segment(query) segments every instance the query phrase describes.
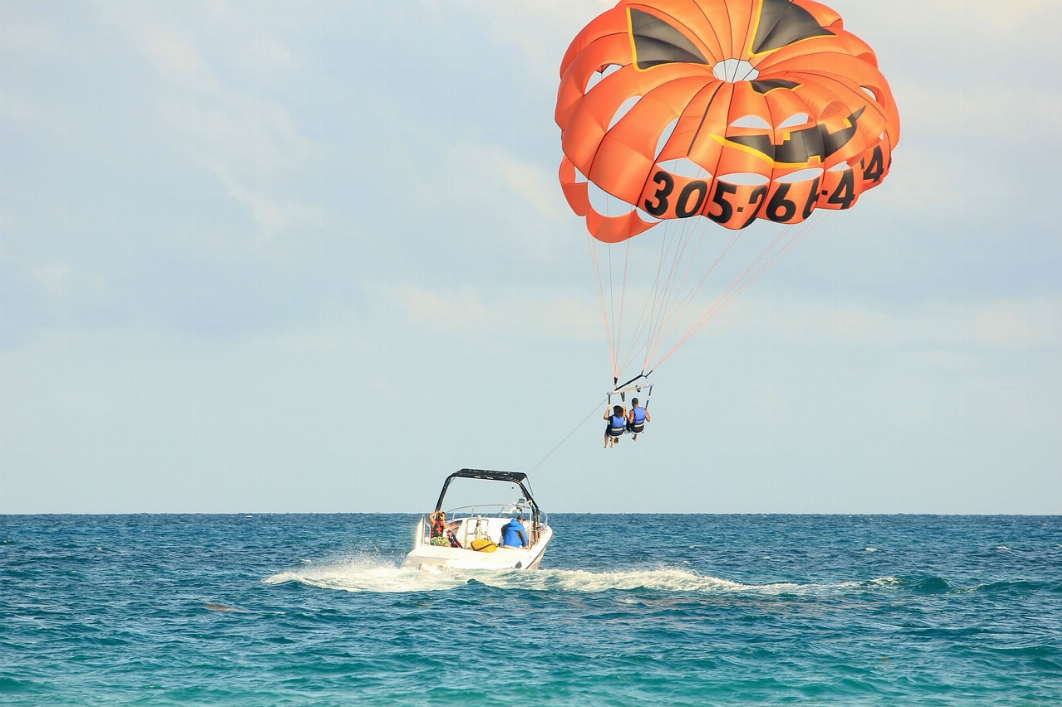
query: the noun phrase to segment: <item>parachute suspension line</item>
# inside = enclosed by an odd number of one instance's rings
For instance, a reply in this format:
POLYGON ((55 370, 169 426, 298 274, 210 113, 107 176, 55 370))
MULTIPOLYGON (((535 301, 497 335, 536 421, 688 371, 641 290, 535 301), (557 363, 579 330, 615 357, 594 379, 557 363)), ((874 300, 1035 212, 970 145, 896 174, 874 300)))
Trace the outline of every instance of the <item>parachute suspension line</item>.
POLYGON ((605 252, 609 258, 609 311, 612 316, 612 324, 609 328, 609 334, 612 339, 612 343, 608 345, 615 350, 620 345, 616 338, 616 288, 613 282, 612 255, 612 245, 605 246, 605 252))
MULTIPOLYGON (((655 366, 658 367, 695 334, 702 329, 780 259, 792 250, 810 234, 825 219, 826 215, 824 211, 803 224, 802 228, 748 279, 744 279, 746 274, 755 266, 755 262, 733 283, 729 289, 720 296, 709 310, 701 318, 655 366)), ((780 236, 773 241, 756 260, 757 263, 792 227, 787 227, 780 236)))
MULTIPOLYGON (((662 323, 666 320, 668 311, 676 294, 682 287, 686 277, 676 283, 676 277, 685 258, 685 254, 691 240, 697 232, 697 221, 687 220, 681 226, 677 237, 669 271, 662 292, 662 299, 658 302, 654 302, 654 310, 645 352, 642 370, 648 365, 650 353, 655 346, 661 332, 662 323)), ((692 258, 697 253, 695 248, 694 254, 688 262, 686 274, 692 264, 692 258)))
MULTIPOLYGON (((731 250, 737 242, 744 234, 744 230, 737 230, 723 249, 719 256, 698 283, 698 288, 690 292, 689 299, 687 299, 683 313, 692 305, 693 298, 717 267, 723 259, 731 250)), ((783 238, 788 227, 782 230, 782 234, 775 237, 764 249, 730 285, 716 300, 710 310, 720 303, 718 302, 732 291, 742 279, 748 275, 755 267, 757 262, 762 259, 783 238)), ((681 322, 680 318, 675 318, 675 320, 662 338, 662 342, 666 340, 674 329, 681 322)), ((688 340, 688 331, 679 342, 682 342, 673 348, 677 348, 688 340)), ((697 322, 692 326, 697 328, 697 322)), ((652 356, 656 355, 655 349, 652 356)), ((656 365, 660 365, 659 361, 656 365)))
MULTIPOLYGON (((748 266, 713 303, 705 313, 680 339, 656 365, 660 365, 699 331, 721 311, 770 267, 777 259, 777 254, 751 276, 749 275, 757 266, 791 230, 791 226, 787 225, 761 252, 748 266)), ((789 252, 784 246, 780 253, 789 252)))
MULTIPOLYGON (((696 296, 715 270, 744 234, 744 230, 732 231, 730 239, 726 244, 708 270, 690 290, 685 297, 678 305, 672 313, 669 319, 673 320, 666 330, 658 337, 657 344, 648 355, 644 367, 648 367, 652 357, 656 355, 660 344, 667 339, 678 325, 695 300, 696 296)), ((667 319, 662 326, 668 324, 667 319)))
POLYGON ((650 305, 654 298, 659 287, 663 264, 665 260, 670 231, 671 221, 666 221, 660 225, 661 233, 661 248, 657 273, 652 286, 643 303, 642 310, 630 341, 629 351, 619 368, 621 370, 626 367, 635 352, 635 344, 642 336, 642 332, 649 323, 650 305))
POLYGON ((617 349, 622 345, 623 339, 622 334, 623 330, 625 306, 626 294, 629 266, 631 255, 630 239, 627 239, 624 244, 624 270, 621 291, 620 313, 619 317, 616 337, 617 349))
MULTIPOLYGON (((644 355, 651 350, 655 338, 659 332, 659 323, 669 307, 675 291, 675 275, 679 271, 691 238, 697 234, 698 224, 703 231, 704 226, 699 218, 698 219, 668 220, 663 223, 663 233, 657 273, 651 295, 646 297, 641 318, 635 335, 632 339, 630 351, 623 364, 621 370, 640 352, 644 355), (640 347, 633 346, 638 341, 644 342, 640 347), (666 277, 664 271, 670 261, 666 277)), ((645 370, 644 363, 641 370, 645 370)))
POLYGON ((625 370, 637 353, 645 346, 646 332, 651 332, 653 317, 662 289, 665 285, 664 274, 664 265, 671 250, 675 230, 673 221, 666 220, 658 228, 661 235, 661 241, 657 265, 657 270, 651 288, 645 294, 639 318, 620 366, 621 371, 625 370))
POLYGON ((655 334, 646 352, 642 367, 643 371, 649 367, 656 352, 669 335, 675 324, 665 329, 668 322, 678 314, 688 308, 696 293, 708 278, 713 270, 736 240, 736 236, 732 236, 731 241, 709 269, 692 288, 687 291, 686 285, 695 260, 705 240, 708 223, 705 219, 701 219, 695 227, 694 234, 699 238, 693 253, 687 260, 686 268, 663 312, 659 323, 654 329, 655 334))
MULTIPOLYGON (((710 313, 735 290, 757 266, 785 237, 791 229, 791 225, 786 225, 780 231, 745 269, 742 273, 735 278, 724 292, 720 295, 717 298, 706 314, 710 313)), ((690 334, 688 331, 680 340, 683 342, 687 341, 690 334)), ((703 316, 698 320, 698 324, 704 317, 703 316)), ((698 325, 695 323, 694 328, 698 325)))
POLYGON ((588 245, 593 265, 594 274, 598 289, 599 301, 603 323, 609 348, 610 359, 612 364, 614 378, 618 376, 616 354, 611 333, 611 327, 608 318, 608 310, 606 306, 600 269, 600 264, 592 235, 588 231, 587 236, 588 245))
MULTIPOLYGON (((614 270, 612 260, 612 246, 607 244, 606 248, 609 272, 609 301, 611 317, 611 324, 606 320, 606 334, 610 339, 610 347, 612 362, 614 370, 614 376, 617 375, 616 366, 616 361, 619 351, 620 342, 617 336, 617 327, 622 327, 622 322, 616 319, 615 304, 614 270)), ((606 216, 611 216, 610 210, 611 202, 606 202, 606 216)))
POLYGON ((608 303, 606 303, 603 288, 603 278, 599 277, 599 293, 607 339, 609 344, 614 378, 618 378, 619 372, 625 366, 617 361, 624 351, 622 335, 625 315, 625 303, 631 253, 630 238, 624 242, 623 267, 623 275, 620 288, 619 317, 616 316, 616 297, 614 283, 615 268, 613 264, 613 250, 619 244, 597 244, 591 239, 589 245, 596 272, 600 271, 598 248, 604 248, 607 252, 610 290, 608 303), (607 313, 611 311, 611 319, 607 313))

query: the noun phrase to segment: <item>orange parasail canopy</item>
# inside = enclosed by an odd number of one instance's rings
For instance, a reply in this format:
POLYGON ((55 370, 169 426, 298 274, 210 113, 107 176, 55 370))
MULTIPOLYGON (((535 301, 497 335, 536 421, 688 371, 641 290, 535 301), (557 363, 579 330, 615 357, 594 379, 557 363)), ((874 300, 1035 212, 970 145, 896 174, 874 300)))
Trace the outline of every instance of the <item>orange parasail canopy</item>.
POLYGON ((568 202, 597 240, 618 243, 654 227, 662 220, 705 217, 729 229, 742 229, 758 218, 781 223, 803 222, 816 208, 847 209, 886 177, 901 129, 893 96, 870 47, 845 29, 836 12, 812 0, 623 0, 588 24, 574 39, 563 60, 555 116, 562 133, 561 185, 568 202), (611 195, 612 206, 603 214, 591 201, 591 188, 611 195))

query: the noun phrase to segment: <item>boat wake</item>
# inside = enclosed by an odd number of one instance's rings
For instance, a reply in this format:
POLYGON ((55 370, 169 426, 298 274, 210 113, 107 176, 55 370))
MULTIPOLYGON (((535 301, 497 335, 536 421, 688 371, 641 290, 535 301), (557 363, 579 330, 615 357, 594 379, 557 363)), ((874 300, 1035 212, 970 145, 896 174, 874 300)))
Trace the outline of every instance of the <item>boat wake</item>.
POLYGON ((279 573, 262 580, 269 585, 297 583, 319 588, 356 592, 397 593, 451 590, 473 584, 509 590, 586 593, 640 590, 667 592, 742 592, 768 595, 791 594, 822 594, 864 589, 879 589, 903 584, 903 580, 890 577, 835 584, 807 584, 793 583, 747 584, 700 574, 682 569, 656 569, 604 572, 559 569, 521 570, 463 570, 443 569, 432 571, 399 567, 383 560, 355 558, 332 563, 312 565, 279 573))

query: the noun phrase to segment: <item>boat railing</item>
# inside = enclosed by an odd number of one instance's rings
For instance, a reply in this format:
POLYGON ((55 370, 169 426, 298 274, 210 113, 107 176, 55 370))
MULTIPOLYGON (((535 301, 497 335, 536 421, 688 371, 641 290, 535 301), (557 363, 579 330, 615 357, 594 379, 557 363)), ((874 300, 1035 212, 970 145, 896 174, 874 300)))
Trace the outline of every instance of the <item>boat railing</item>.
POLYGON ((520 503, 488 503, 460 507, 447 511, 447 520, 458 520, 462 518, 487 516, 492 517, 514 516, 519 514, 530 515, 531 510, 529 505, 520 503))
MULTIPOLYGON (((537 544, 539 527, 547 525, 547 515, 540 510, 533 511, 531 505, 524 502, 493 503, 464 506, 445 511, 447 523, 463 523, 467 525, 467 520, 486 518, 503 518, 523 515, 530 521, 536 523, 538 527, 530 527, 531 545, 537 544)), ((419 520, 416 531, 415 546, 430 545, 431 521, 429 515, 423 515, 419 520)))

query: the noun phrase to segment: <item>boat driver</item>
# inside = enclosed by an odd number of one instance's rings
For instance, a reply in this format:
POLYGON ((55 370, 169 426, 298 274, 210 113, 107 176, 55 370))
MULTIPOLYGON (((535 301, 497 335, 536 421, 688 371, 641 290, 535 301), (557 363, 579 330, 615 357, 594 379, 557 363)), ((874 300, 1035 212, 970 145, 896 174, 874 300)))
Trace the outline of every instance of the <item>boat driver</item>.
POLYGON ((528 548, 529 544, 527 538, 526 527, 522 524, 525 519, 523 515, 518 515, 516 518, 511 520, 502 530, 502 541, 501 546, 504 548, 528 548))

